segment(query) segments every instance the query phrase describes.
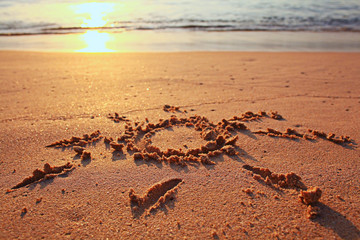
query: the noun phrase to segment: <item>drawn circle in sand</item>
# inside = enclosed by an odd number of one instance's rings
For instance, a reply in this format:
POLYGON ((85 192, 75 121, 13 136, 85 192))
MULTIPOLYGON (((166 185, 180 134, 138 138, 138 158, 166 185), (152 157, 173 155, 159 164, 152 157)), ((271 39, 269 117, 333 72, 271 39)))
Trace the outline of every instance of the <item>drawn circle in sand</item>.
POLYGON ((134 152, 133 156, 135 160, 139 160, 163 162, 178 164, 184 166, 191 163, 216 164, 209 158, 224 153, 229 155, 233 155, 237 154, 235 147, 237 136, 233 137, 229 131, 237 129, 246 129, 246 126, 237 119, 232 119, 231 122, 224 119, 217 124, 210 122, 206 117, 198 116, 179 118, 173 114, 169 119, 160 119, 157 123, 131 122, 118 114, 108 116, 115 122, 125 121, 125 132, 117 139, 119 143, 114 142, 112 139, 104 139, 116 150, 121 151, 125 145, 128 152, 134 152), (172 136, 164 136, 172 132, 172 136), (193 134, 192 130, 200 134, 193 134), (188 143, 193 140, 194 145, 188 143), (156 141, 157 137, 161 140, 156 141), (193 137, 198 135, 199 138, 193 137), (176 146, 173 148, 168 146, 176 146), (160 143, 159 146, 156 142, 160 143), (169 140, 161 141, 165 139, 169 140))

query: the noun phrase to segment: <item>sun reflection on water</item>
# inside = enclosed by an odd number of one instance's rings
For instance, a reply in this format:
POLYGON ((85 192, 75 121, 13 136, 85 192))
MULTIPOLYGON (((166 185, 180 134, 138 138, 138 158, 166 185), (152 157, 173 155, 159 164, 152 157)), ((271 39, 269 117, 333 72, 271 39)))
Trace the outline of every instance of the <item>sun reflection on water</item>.
POLYGON ((112 38, 110 34, 105 32, 100 32, 97 30, 89 30, 81 36, 82 40, 84 41, 87 46, 88 47, 78 50, 76 51, 78 52, 114 52, 114 50, 107 48, 107 44, 112 38))
MULTIPOLYGON (((102 27, 110 25, 109 24, 107 16, 109 13, 113 12, 114 8, 114 4, 110 3, 92 2, 88 3, 78 4, 73 6, 75 13, 77 13, 82 22, 81 27, 86 28, 97 28, 102 27)), ((88 46, 82 49, 76 51, 79 52, 112 52, 114 51, 106 47, 111 38, 112 38, 110 34, 105 32, 101 32, 97 30, 88 30, 81 36, 81 40, 88 46)))

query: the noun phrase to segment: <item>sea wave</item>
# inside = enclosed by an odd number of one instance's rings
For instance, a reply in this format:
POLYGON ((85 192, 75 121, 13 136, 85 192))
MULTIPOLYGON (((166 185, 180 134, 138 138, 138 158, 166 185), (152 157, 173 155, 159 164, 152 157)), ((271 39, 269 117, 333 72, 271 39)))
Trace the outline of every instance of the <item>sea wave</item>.
POLYGON ((214 19, 210 20, 196 19, 151 20, 147 21, 142 20, 126 21, 115 21, 101 27, 64 26, 54 23, 47 23, 41 22, 37 23, 11 22, 0 22, 0 36, 51 34, 63 34, 82 33, 88 30, 96 30, 108 32, 112 32, 152 30, 173 30, 196 31, 347 31, 360 32, 360 17, 355 16, 351 18, 339 17, 331 17, 317 18, 311 17, 307 18, 297 17, 286 17, 270 16, 257 19, 246 19, 242 20, 232 19, 214 19))

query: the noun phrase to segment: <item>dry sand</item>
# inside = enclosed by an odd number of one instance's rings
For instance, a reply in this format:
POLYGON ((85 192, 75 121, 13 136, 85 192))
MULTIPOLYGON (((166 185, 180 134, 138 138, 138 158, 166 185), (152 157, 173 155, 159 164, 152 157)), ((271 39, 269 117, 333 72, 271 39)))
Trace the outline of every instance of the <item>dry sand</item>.
POLYGON ((0 54, 0 238, 93 239, 133 239, 137 238, 168 239, 176 238, 201 239, 242 239, 246 238, 259 239, 360 239, 360 150, 360 53, 177 53, 89 54, 4 52, 0 54), (210 143, 211 139, 226 134, 239 138, 225 146, 221 139, 210 143), (249 120, 240 116, 248 111, 258 113, 259 109, 267 114, 249 120), (156 153, 136 153, 127 149, 143 149, 150 144, 156 153), (187 151, 202 147, 203 154, 191 157, 187 151), (271 119, 270 111, 277 111, 284 119, 271 119), (341 136, 350 136, 337 144, 327 139, 337 139, 341 136), (177 116, 172 125, 159 119, 171 119, 172 114, 177 116), (44 147, 57 142, 65 147, 44 147), (248 129, 231 129, 244 123, 248 129), (145 123, 135 131, 135 121, 145 123), (336 135, 315 134, 308 129, 336 135), (117 146, 117 138, 129 139, 119 142, 125 146, 117 146), (215 131, 215 135, 206 132, 206 128, 215 131), (101 135, 89 135, 98 129, 101 135), (76 144, 86 148, 75 147, 79 154, 72 149, 76 144), (12 189, 25 179, 24 184, 12 189), (211 153, 218 156, 208 158, 211 153), (303 139, 304 134, 311 139, 303 139))

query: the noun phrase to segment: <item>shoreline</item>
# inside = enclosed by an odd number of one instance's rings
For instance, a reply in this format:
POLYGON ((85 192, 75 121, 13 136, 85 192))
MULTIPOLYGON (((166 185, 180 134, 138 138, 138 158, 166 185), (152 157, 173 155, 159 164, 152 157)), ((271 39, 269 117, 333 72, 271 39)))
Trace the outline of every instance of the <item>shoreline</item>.
POLYGON ((231 51, 233 50, 225 51, 169 51, 145 52, 147 51, 141 52, 64 52, 52 51, 46 52, 48 51, 24 50, 6 50, 0 49, 0 53, 11 54, 36 54, 43 55, 41 54, 60 55, 73 55, 71 54, 78 55, 119 55, 150 55, 165 54, 173 55, 180 54, 178 55, 185 54, 275 54, 273 55, 280 54, 310 54, 308 55, 315 54, 339 54, 339 55, 343 54, 356 55, 360 54, 360 52, 334 51, 276 51, 272 52, 256 51, 231 51))
POLYGON ((78 51, 87 52, 172 52, 195 51, 237 51, 284 52, 291 51, 310 52, 325 52, 329 51, 340 52, 360 52, 360 44, 357 40, 360 36, 360 32, 264 32, 260 31, 252 32, 217 32, 151 31, 127 31, 116 33, 111 33, 94 30, 90 30, 85 33, 74 34, 42 35, 16 36, 4 36, 0 37, 0 42, 1 50, 19 50, 49 52, 74 52, 78 51))

